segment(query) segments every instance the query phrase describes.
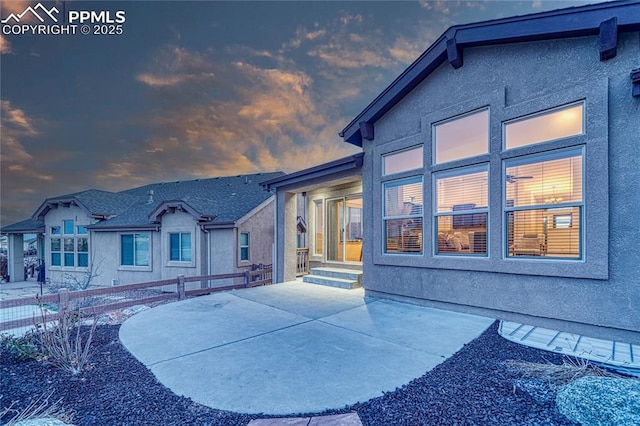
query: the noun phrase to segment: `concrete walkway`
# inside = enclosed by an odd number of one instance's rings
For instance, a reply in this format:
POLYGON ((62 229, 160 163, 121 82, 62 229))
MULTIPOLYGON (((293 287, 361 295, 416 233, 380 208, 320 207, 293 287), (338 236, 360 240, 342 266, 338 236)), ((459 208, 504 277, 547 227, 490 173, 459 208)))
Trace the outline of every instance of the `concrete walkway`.
POLYGON ((368 400, 405 384, 436 366, 480 334, 492 323, 492 319, 428 308, 380 299, 364 299, 362 289, 346 290, 294 282, 210 295, 159 306, 136 315, 121 325, 120 338, 125 347, 154 373, 158 380, 178 394, 210 407, 244 413, 261 413, 277 415, 318 412, 368 400))

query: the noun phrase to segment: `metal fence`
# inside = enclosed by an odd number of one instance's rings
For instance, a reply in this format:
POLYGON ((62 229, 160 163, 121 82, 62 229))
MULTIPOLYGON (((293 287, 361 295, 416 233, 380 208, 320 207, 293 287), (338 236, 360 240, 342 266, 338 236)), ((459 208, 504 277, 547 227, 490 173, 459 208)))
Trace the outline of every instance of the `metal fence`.
POLYGON ((33 326, 41 316, 44 309, 48 321, 58 320, 63 312, 70 309, 75 310, 79 309, 82 314, 90 317, 142 304, 150 305, 223 291, 271 284, 271 265, 258 265, 251 269, 255 269, 237 273, 186 277, 181 275, 173 279, 108 287, 103 287, 79 291, 70 291, 64 288, 55 293, 10 300, 0 301, 0 332, 33 326), (216 281, 222 281, 222 285, 215 285, 216 281), (200 285, 189 285, 189 283, 200 283, 200 285))

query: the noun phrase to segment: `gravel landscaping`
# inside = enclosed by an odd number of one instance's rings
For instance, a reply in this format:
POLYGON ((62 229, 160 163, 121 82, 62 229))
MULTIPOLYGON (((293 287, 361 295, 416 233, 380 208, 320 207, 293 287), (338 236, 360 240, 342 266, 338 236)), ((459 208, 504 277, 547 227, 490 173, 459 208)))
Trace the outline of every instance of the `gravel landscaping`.
MULTIPOLYGON (((497 322, 478 338, 431 371, 400 388, 368 401, 323 413, 298 413, 291 416, 333 414, 356 411, 364 425, 576 425, 561 414, 555 406, 555 388, 543 380, 525 377, 504 364, 508 360, 562 363, 562 358, 555 354, 521 346, 508 341, 497 335, 497 322)), ((32 360, 20 361, 4 350, 1 354, 0 405, 5 408, 15 401, 13 408, 19 410, 41 395, 51 393, 51 402, 62 398, 61 404, 65 409, 74 411, 73 424, 79 425, 246 425, 251 419, 268 417, 227 412, 203 406, 183 397, 178 396, 156 381, 152 373, 125 350, 118 340, 119 325, 101 325, 96 330, 93 344, 94 350, 90 369, 75 377, 32 360)))

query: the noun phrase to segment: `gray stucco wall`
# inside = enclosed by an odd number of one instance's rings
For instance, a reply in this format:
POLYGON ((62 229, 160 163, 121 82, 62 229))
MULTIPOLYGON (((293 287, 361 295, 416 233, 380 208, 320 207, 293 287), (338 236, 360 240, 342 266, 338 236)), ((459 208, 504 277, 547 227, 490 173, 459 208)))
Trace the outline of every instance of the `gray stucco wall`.
POLYGON ((388 297, 564 330, 640 343, 640 250, 638 224, 640 220, 640 173, 637 164, 640 154, 640 100, 631 96, 630 70, 640 67, 640 39, 638 33, 620 35, 617 57, 602 63, 598 57, 599 38, 593 37, 464 49, 464 66, 456 70, 446 62, 375 124, 375 141, 364 141, 363 186, 365 201, 364 285, 369 295, 388 297), (583 99, 586 106, 586 135, 573 140, 576 145, 585 147, 585 185, 584 256, 580 261, 505 259, 502 211, 502 161, 507 157, 560 148, 565 141, 549 142, 538 146, 518 148, 508 155, 501 151, 502 121, 583 99), (431 173, 440 170, 431 164, 431 123, 488 105, 490 109, 491 153, 477 160, 490 163, 489 236, 489 255, 485 258, 464 258, 434 255, 431 209, 431 173), (380 166, 382 154, 423 143, 425 148, 424 186, 425 190, 424 254, 417 255, 382 255, 381 184, 380 166))

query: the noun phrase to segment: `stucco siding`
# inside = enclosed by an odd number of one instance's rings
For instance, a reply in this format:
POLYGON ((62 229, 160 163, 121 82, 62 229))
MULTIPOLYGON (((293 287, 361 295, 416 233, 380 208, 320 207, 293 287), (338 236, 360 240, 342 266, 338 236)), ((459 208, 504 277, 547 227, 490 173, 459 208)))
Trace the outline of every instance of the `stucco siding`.
POLYGON ((274 232, 275 197, 273 197, 245 220, 240 223, 237 229, 236 242, 233 246, 235 248, 236 266, 237 270, 243 270, 249 267, 253 264, 272 264, 272 259, 274 232), (245 261, 241 260, 239 243, 240 233, 249 233, 249 259, 245 261))
MULTIPOLYGON (((369 294, 396 298, 561 329, 610 338, 618 337, 640 343, 640 316, 636 314, 640 301, 640 246, 637 242, 640 198, 637 187, 640 177, 637 161, 640 156, 640 146, 637 142, 640 131, 640 100, 631 96, 630 70, 638 67, 640 50, 638 33, 620 34, 617 57, 602 63, 598 57, 599 37, 590 37, 464 49, 464 66, 455 70, 446 62, 375 124, 375 141, 364 141, 363 187, 365 198, 365 217, 364 285, 369 294), (491 110, 491 153, 484 158, 492 167, 501 165, 502 122, 520 114, 539 111, 579 99, 586 101, 586 134, 581 146, 585 147, 585 225, 583 259, 575 261, 524 259, 505 259, 502 211, 501 173, 499 169, 490 173, 489 253, 486 258, 456 258, 434 255, 430 174, 433 170, 430 157, 425 157, 425 182, 424 253, 419 256, 385 256, 380 248, 382 242, 380 159, 383 153, 419 144, 431 149, 431 123, 487 105, 491 110)), ((550 150, 563 146, 560 140, 544 145, 550 150)), ((530 148, 518 148, 517 155, 528 155, 530 148)))

